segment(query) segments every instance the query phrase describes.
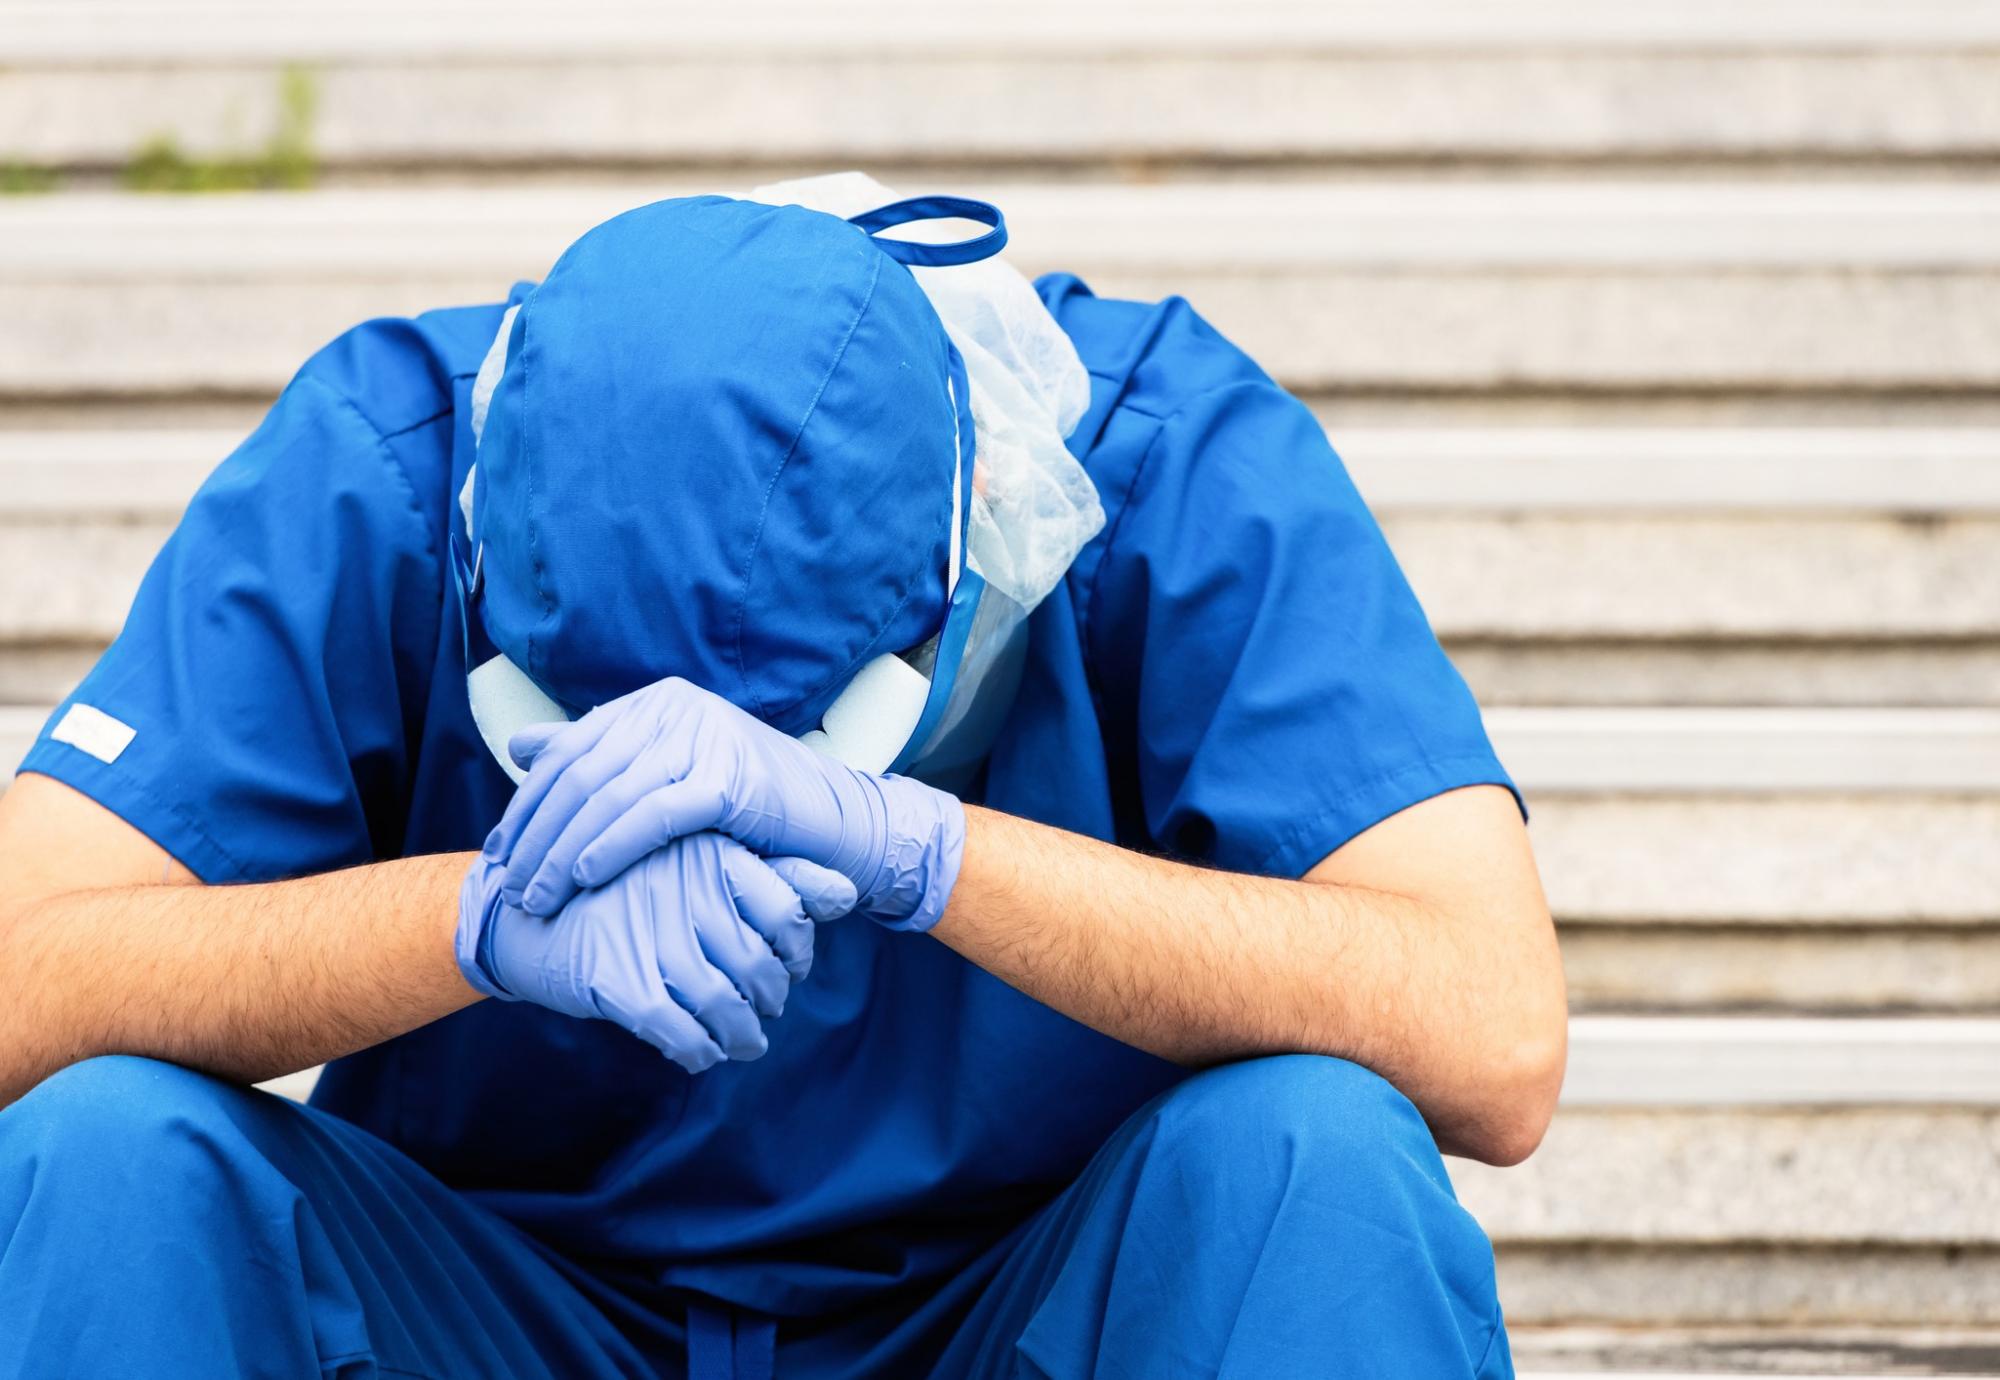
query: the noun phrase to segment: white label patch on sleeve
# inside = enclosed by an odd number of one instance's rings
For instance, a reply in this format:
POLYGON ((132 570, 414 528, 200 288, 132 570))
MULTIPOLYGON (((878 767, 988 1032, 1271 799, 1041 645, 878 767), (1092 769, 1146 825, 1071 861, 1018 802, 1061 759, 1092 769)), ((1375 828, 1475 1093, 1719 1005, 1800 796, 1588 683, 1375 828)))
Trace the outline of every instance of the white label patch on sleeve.
POLYGON ((107 764, 113 763, 133 740, 137 731, 131 726, 89 705, 74 703, 50 732, 53 741, 69 744, 107 764))

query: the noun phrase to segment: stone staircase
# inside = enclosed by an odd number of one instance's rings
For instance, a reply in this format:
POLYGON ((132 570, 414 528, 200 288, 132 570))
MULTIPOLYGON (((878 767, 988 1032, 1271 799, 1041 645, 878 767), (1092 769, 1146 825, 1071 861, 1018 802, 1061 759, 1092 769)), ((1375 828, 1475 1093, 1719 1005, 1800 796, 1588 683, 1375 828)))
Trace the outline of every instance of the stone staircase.
POLYGON ((363 316, 495 297, 599 218, 658 194, 745 187, 773 173, 862 164, 904 190, 951 186, 1002 202, 1023 268, 1072 268, 1105 293, 1183 293, 1315 405, 1386 528, 1535 807, 1534 835, 1563 933, 1576 1016, 1565 1105, 1542 1153, 1515 1171, 1453 1163, 1461 1191, 1493 1231, 1523 1372, 1553 1374, 2000 1375, 2000 2, 1823 5, 1786 0, 1615 7, 1586 0, 1285 0, 821 6, 802 0, 734 7, 303 0, 274 14, 245 0, 0 0, 0 189, 0 256, 0 757, 12 761, 119 623, 135 581, 191 490, 316 344, 363 316), (129 186, 306 182, 311 189, 229 196, 137 196, 129 186))

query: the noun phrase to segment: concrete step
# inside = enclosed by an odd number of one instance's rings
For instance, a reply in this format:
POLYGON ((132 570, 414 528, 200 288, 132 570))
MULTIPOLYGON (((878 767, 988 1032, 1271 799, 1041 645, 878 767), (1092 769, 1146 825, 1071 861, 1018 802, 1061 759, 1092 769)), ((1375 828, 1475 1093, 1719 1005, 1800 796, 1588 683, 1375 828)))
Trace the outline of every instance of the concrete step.
MULTIPOLYGON (((2000 431, 1991 426, 1520 424, 1503 412, 1455 426, 1347 424, 1348 404, 1326 409, 1330 428, 1355 479, 1391 528, 1459 665, 1487 704, 2000 705, 2000 643, 1974 607, 1993 566, 1961 532, 1986 533, 2000 505, 2000 431), (1602 558, 1622 572, 1638 554, 1678 539, 1697 544, 1672 568, 1609 582, 1585 561, 1602 558), (1535 547, 1527 575, 1479 566, 1453 549, 1469 523, 1485 534, 1474 549, 1535 547), (1760 542, 1783 534, 1823 578, 1759 579, 1782 559, 1754 554, 1760 542), (1571 613, 1596 600, 1596 610, 1566 630, 1523 619, 1555 589, 1567 590, 1571 613), (1861 569, 1850 552, 1873 533, 1912 562, 1861 569), (1825 590, 1840 590, 1850 612, 1865 585, 1871 608, 1828 631, 1825 590), (1636 529, 1654 540, 1606 553, 1636 529), (1735 628, 1692 605, 1734 614, 1735 628), (1957 621, 1940 619, 1955 587, 1957 621), (1931 531, 1944 532, 1945 548, 1926 545, 1931 531)), ((17 565, 33 572, 0 602, 0 701, 35 702, 61 697, 117 623, 144 561, 199 480, 254 422, 254 409, 235 408, 230 426, 89 426, 93 413, 67 413, 36 429, 0 430, 0 524, 17 565), (8 607, 32 609, 8 626, 8 607)))
POLYGON ((1692 923, 1669 921, 1602 922, 1567 917, 1561 924, 1561 941, 1572 1009, 1582 1012, 1721 1014, 1788 1012, 1847 1014, 2000 1015, 2000 921, 1939 924, 1887 919, 1870 924, 1812 922, 1692 923))
POLYGON ((668 14, 632 0, 582 0, 557 18, 538 5, 484 1, 307 0, 276 10, 256 0, 3 0, 0 14, 22 23, 12 46, 22 61, 64 65, 140 59, 165 65, 193 60, 395 55, 418 60, 500 53, 522 59, 659 51, 834 50, 936 53, 969 49, 1118 56, 1152 50, 1259 51, 1284 43, 1311 50, 1351 46, 1364 51, 1408 47, 1426 51, 1543 46, 1564 50, 1923 51, 1989 46, 2000 38, 2000 11, 1988 0, 1915 0, 1893 7, 1826 7, 1803 0, 1692 0, 1665 13, 1608 8, 1577 0, 1526 0, 1500 9, 1474 0, 1349 0, 1302 6, 1287 0, 1242 0, 1225 16, 1194 0, 1101 0, 1080 10, 1049 0, 980 0, 925 11, 893 0, 851 0, 837 17, 810 0, 753 0, 721 10, 668 14))
POLYGON ((1571 1068, 1563 1106, 1544 1146, 1526 1165, 1507 1171, 1453 1160, 1453 1182, 1497 1243, 1505 1305, 1515 1323, 1631 1326, 1991 1326, 2000 1298, 2000 1022, 1733 1020, 1579 1018, 1573 1022, 1571 1068))
MULTIPOLYGON (((1484 704, 1540 706, 1883 707, 2000 706, 2000 642, 1978 636, 1927 641, 1889 638, 1800 640, 1780 634, 1764 639, 1552 638, 1461 635, 1446 631, 1445 646, 1484 704)), ((7 654, 0 654, 0 679, 5 677, 7 654)))
MULTIPOLYGON (((1880 644, 1885 653, 1919 642, 1984 659, 2000 639, 2000 519, 1954 518, 1916 524, 1895 518, 1511 517, 1390 515, 1383 526, 1440 636, 1508 649, 1530 641, 1585 651, 1604 644, 1798 644, 1880 644)), ((123 522, 28 514, 3 522, 9 578, 0 591, 0 645, 105 641, 121 625, 138 581, 172 527, 164 521, 123 522)), ((1643 663, 1613 672, 1625 680, 1648 673, 1643 663)), ((1978 699, 1978 676, 1963 676, 1978 699)))
POLYGON ((1486 716, 1496 747, 1528 791, 1562 795, 1758 794, 1787 795, 1898 793, 1986 795, 2000 793, 2000 710, 1799 710, 1514 708, 1493 710, 1486 716))
POLYGON ((1991 642, 2000 626, 2000 523, 1977 518, 1951 518, 1919 524, 1897 519, 1524 516, 1507 520, 1448 515, 1418 519, 1391 516, 1383 523, 1394 550, 1439 630, 1446 636, 1517 642, 1526 638, 1598 641, 1643 640, 1937 640, 1991 642))
POLYGON ((242 154, 282 125, 288 71, 311 73, 306 145, 325 166, 398 169, 565 164, 690 166, 746 160, 1118 165, 1480 159, 1569 163, 1589 160, 1979 158, 2000 150, 2000 15, 1988 0, 1873 6, 1707 0, 1651 16, 1576 0, 1493 6, 1461 0, 1324 4, 1054 3, 952 5, 928 15, 882 0, 827 9, 797 0, 665 12, 625 2, 560 6, 316 2, 273 11, 250 3, 9 0, 9 81, 0 88, 0 162, 115 169, 161 133, 196 157, 242 154))
MULTIPOLYGON (((1984 1128, 1988 1153, 2000 1156, 2000 1019, 1822 1019, 1795 1017, 1722 1018, 1587 1016, 1572 1020, 1569 1068, 1563 1090, 1564 1108, 1608 1115, 1634 1109, 1790 1109, 1938 1107, 1992 1109, 1992 1124, 1984 1128)), ((1992 1211, 1978 1216, 2000 1247, 2000 1179, 1992 1181, 1992 1211)))
POLYGON ((1790 1376, 1797 1380, 1870 1380, 1914 1376, 2000 1376, 2000 1333, 1990 1328, 1953 1329, 1824 1327, 1700 1328, 1670 1327, 1640 1328, 1537 1327, 1510 1325, 1510 1341, 1519 1374, 1550 1380, 1608 1380, 1614 1376, 1647 1376, 1654 1380, 1715 1380, 1719 1377, 1790 1376))
MULTIPOLYGON (((1451 514, 1948 516, 2000 514, 2000 427, 1367 427, 1331 422, 1329 430, 1350 474, 1377 514, 1392 516, 1451 514)), ((242 439, 240 428, 53 429, 0 430, 0 516, 175 517, 208 471, 242 439)))
POLYGON ((1621 514, 1941 516, 2000 513, 2000 430, 1978 427, 1482 427, 1349 427, 1329 418, 1329 432, 1364 497, 1380 514, 1621 514))
MULTIPOLYGON (((1652 662, 1633 660, 1630 644, 1725 644, 1738 660, 1714 670, 1716 700, 1769 684, 1770 645, 1827 644, 1792 680, 1834 687, 1836 698, 1898 700, 1897 685, 1933 702, 1980 702, 1996 693, 1991 678, 2000 620, 2000 432, 1981 428, 1670 429, 1561 432, 1544 428, 1335 432, 1442 636, 1474 648, 1474 681, 1511 677, 1544 688, 1496 695, 1497 701, 1592 696, 1575 690, 1597 674, 1626 689, 1599 698, 1643 698, 1677 649, 1660 645, 1652 662), (1881 642, 1886 685, 1849 674, 1881 642), (1516 666, 1512 655, 1526 642, 1548 644, 1553 663, 1516 666)), ((116 631, 137 581, 187 494, 238 438, 233 431, 132 430, 0 432, 0 515, 17 578, 0 591, 0 644, 90 644, 116 631)))
MULTIPOLYGON (((1076 269, 1104 292, 1150 298, 1183 292, 1284 380, 1305 391, 1915 391, 1976 393, 2000 383, 2000 188, 1976 183, 1747 185, 1665 183, 1022 185, 1003 193, 1023 267, 1076 269)), ((0 285, 12 308, 0 322, 0 394, 8 398, 271 393, 317 343, 362 317, 496 297, 513 278, 539 275, 576 232, 647 195, 624 186, 525 190, 358 191, 180 199, 87 194, 15 199, 0 207, 0 285)))
POLYGON ((1885 925, 1973 927, 1993 924, 2000 915, 2000 802, 1992 797, 1849 794, 1794 796, 1613 794, 1568 796, 1533 793, 1535 849, 1557 916, 1573 922, 1770 926, 1793 924, 1869 928, 1885 925))
MULTIPOLYGON (((1756 1243, 1743 1246, 1674 1246, 1566 1242, 1547 1245, 1513 1245, 1496 1242, 1501 1298, 1510 1318, 1527 1325, 1591 1324, 1625 1329, 1667 1326, 1832 1328, 1853 1327, 1986 1328, 2000 1312, 1994 1281, 2000 1278, 2000 1253, 1963 1247, 1756 1243)), ((1756 1194, 1763 1185, 1745 1183, 1737 1191, 1756 1194)))

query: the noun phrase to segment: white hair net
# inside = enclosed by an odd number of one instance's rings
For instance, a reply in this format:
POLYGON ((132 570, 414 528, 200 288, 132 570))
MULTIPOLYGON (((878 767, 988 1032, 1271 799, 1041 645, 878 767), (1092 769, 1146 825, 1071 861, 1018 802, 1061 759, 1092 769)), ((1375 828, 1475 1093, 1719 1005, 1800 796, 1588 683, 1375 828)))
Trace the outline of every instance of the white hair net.
MULTIPOLYGON (((1089 476, 1063 443, 1089 405, 1089 377, 1075 349, 1024 275, 998 256, 963 266, 912 269, 967 367, 976 437, 974 491, 968 519, 967 560, 988 584, 1025 610, 1031 610, 1058 584, 1081 548, 1104 525, 1104 512, 1089 476)), ((843 172, 764 185, 751 192, 752 199, 775 205, 794 204, 846 218, 901 200, 899 195, 861 172, 843 172)))

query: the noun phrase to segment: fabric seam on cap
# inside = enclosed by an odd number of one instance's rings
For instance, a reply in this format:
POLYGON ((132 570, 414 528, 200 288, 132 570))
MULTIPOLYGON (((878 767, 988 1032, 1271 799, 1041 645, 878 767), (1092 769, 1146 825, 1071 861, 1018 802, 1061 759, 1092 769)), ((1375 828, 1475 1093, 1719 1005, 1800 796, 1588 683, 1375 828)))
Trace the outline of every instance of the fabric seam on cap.
POLYGON ((854 337, 870 309, 881 276, 883 255, 878 252, 871 259, 872 274, 861 303, 803 414, 785 453, 767 485, 756 521, 750 546, 741 570, 736 622, 732 643, 733 658, 741 687, 758 718, 766 718, 765 706, 750 683, 743 651, 743 633, 755 562, 760 549, 772 497, 795 453, 826 389, 839 368, 854 337))
MULTIPOLYGON (((554 599, 547 585, 545 564, 539 549, 539 524, 535 515, 538 469, 534 452, 534 439, 527 421, 533 412, 529 396, 531 377, 529 362, 530 345, 529 328, 532 309, 539 292, 539 288, 523 299, 517 324, 523 339, 518 363, 521 401, 519 409, 524 468, 526 472, 526 519, 528 550, 536 593, 540 597, 543 623, 552 623, 554 618, 554 599)), ((547 667, 538 667, 535 626, 531 626, 526 635, 526 658, 531 678, 539 670, 542 683, 547 683, 547 667)), ((564 265, 559 260, 541 286, 545 287, 563 271, 564 265)))
MULTIPOLYGON (((925 569, 920 565, 912 571, 904 583, 897 601, 888 612, 879 626, 860 646, 850 660, 824 682, 819 688, 778 707, 782 711, 809 699, 827 686, 843 682, 873 655, 882 637, 909 602, 925 569)), ((948 511, 943 518, 947 527, 958 515, 948 511)), ((947 599, 947 616, 949 611, 949 599, 947 599)), ((954 455, 954 465, 959 462, 954 455)))

